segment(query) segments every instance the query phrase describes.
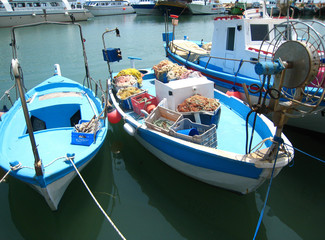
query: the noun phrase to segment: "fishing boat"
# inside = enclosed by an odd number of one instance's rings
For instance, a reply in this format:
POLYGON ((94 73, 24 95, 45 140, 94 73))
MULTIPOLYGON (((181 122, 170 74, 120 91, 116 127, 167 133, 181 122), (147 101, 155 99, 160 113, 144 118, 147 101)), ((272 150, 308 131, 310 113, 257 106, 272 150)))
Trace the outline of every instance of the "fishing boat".
MULTIPOLYGON (((275 134, 275 129, 272 123, 264 116, 256 116, 255 122, 251 117, 247 123, 246 118, 250 110, 244 103, 217 90, 213 90, 213 82, 203 77, 183 79, 164 83, 158 80, 154 72, 149 71, 144 74, 141 89, 145 90, 145 93, 132 97, 130 101, 138 101, 132 105, 132 109, 125 107, 125 103, 121 102, 112 89, 110 91, 110 97, 115 107, 124 120, 124 129, 133 136, 149 151, 166 164, 186 175, 209 184, 244 194, 254 191, 270 176, 274 165, 274 161, 264 161, 265 151, 273 144, 266 140, 275 134), (209 97, 220 104, 217 110, 210 112, 205 111, 198 113, 187 113, 183 114, 177 110, 178 105, 195 94, 209 97), (246 131, 252 131, 254 123, 256 124, 252 133, 254 137, 252 145, 262 144, 264 150, 248 152, 245 151, 246 141, 246 131), (158 123, 165 120, 173 125, 169 128, 164 126, 164 122, 158 123), (150 111, 152 104, 156 106, 148 116, 144 111, 150 111), (147 102, 140 103, 142 98, 148 98, 147 102), (191 131, 197 131, 196 135, 192 135, 191 131)), ((282 150, 275 164, 275 175, 292 160, 293 153, 290 147, 282 150)), ((285 143, 291 146, 290 141, 283 136, 285 143)))
POLYGON ((276 176, 292 159, 294 155, 291 143, 282 133, 282 121, 276 129, 270 120, 261 114, 254 114, 251 108, 239 99, 229 96, 214 88, 214 83, 196 71, 189 70, 166 59, 148 69, 140 69, 133 67, 128 69, 124 69, 117 73, 111 73, 110 60, 122 60, 121 54, 117 59, 114 48, 106 48, 104 43, 103 56, 107 62, 110 75, 109 84, 109 95, 112 103, 124 122, 124 130, 136 139, 149 151, 162 161, 178 171, 193 178, 208 184, 244 194, 254 191, 268 178, 276 176), (283 139, 283 143, 275 143, 277 138, 283 139))
MULTIPOLYGON (((57 210, 60 201, 66 189, 77 174, 77 171, 81 171, 93 158, 102 146, 107 133, 107 122, 105 112, 106 100, 100 101, 91 89, 92 82, 89 73, 82 32, 80 24, 71 24, 79 28, 85 64, 86 75, 84 82, 87 86, 62 76, 58 63, 55 67, 54 75, 50 77, 25 93, 20 66, 17 55, 17 40, 15 36, 15 29, 47 24, 65 25, 69 23, 42 22, 37 24, 16 26, 12 28, 12 40, 11 44, 13 49, 12 71, 16 82, 20 97, 9 110, 1 117, 0 126, 0 166, 7 174, 29 185, 42 195, 52 210, 57 210)), ((104 92, 101 97, 105 98, 104 92)))
POLYGON ((124 14, 130 14, 135 13, 134 9, 131 5, 129 1, 114 1, 98 0, 94 1, 93 0, 89 1, 85 1, 84 7, 90 11, 94 16, 117 15, 124 14))
MULTIPOLYGON (((170 60, 186 67, 200 72, 209 79, 213 81, 218 89, 224 92, 233 93, 240 98, 247 102, 244 85, 248 86, 250 98, 259 98, 258 90, 263 80, 255 71, 256 64, 264 58, 272 58, 282 43, 294 40, 308 46, 307 51, 309 56, 313 56, 318 59, 312 72, 314 78, 309 87, 317 89, 324 86, 324 65, 322 61, 324 54, 324 41, 319 33, 315 29, 321 29, 325 31, 324 24, 317 21, 307 21, 289 20, 269 17, 264 7, 260 9, 250 9, 244 12, 244 16, 222 16, 214 18, 213 22, 214 26, 212 42, 196 41, 192 41, 180 39, 175 39, 175 31, 176 25, 173 25, 173 31, 169 31, 167 24, 165 36, 166 46, 166 55, 170 60), (290 37, 286 38, 282 36, 288 36, 286 29, 290 29, 290 37), (318 45, 313 39, 317 39, 322 44, 318 45), (311 36, 307 38, 304 36, 311 36)), ((288 125, 290 125, 314 131, 325 133, 324 101, 321 101, 317 111, 312 114, 306 114, 302 112, 303 118, 290 118, 288 125)), ((301 76, 307 76, 307 70, 300 53, 293 51, 290 58, 289 55, 281 57, 291 61, 301 59, 297 65, 301 66, 301 76)), ((310 62, 315 61, 306 56, 306 61, 310 62)), ((316 94, 323 95, 322 89, 316 94)), ((173 19, 178 20, 175 15, 173 19)))
POLYGON ((136 14, 141 15, 155 15, 160 14, 160 12, 156 6, 156 1, 150 0, 140 0, 139 2, 133 3, 132 2, 132 7, 133 7, 136 13, 136 14))
POLYGON ((187 3, 191 2, 188 0, 158 0, 156 3, 156 8, 158 8, 162 14, 173 14, 180 15, 187 14, 189 13, 189 9, 187 3))
POLYGON ((204 14, 224 14, 226 13, 226 9, 223 5, 223 4, 218 1, 210 1, 204 0, 206 1, 198 0, 193 0, 192 2, 188 4, 188 6, 190 10, 191 13, 195 15, 204 14))
POLYGON ((8 27, 25 24, 40 22, 47 20, 50 21, 67 22, 84 21, 94 16, 87 10, 83 8, 81 4, 71 4, 67 0, 57 1, 16 1, 0 0, 0 27, 8 27))

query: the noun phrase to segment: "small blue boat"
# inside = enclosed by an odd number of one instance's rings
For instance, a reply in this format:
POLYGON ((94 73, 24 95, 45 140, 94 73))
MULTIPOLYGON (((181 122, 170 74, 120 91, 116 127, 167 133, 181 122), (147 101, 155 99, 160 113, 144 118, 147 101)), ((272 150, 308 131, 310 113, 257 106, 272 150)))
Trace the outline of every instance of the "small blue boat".
MULTIPOLYGON (((0 123, 0 167, 12 176, 33 187, 44 197, 51 210, 57 210, 60 201, 66 189, 77 174, 76 168, 80 171, 91 161, 102 146, 107 133, 107 121, 105 117, 105 102, 100 101, 91 89, 65 77, 61 76, 60 68, 57 64, 55 74, 25 93, 22 88, 19 62, 16 57, 15 37, 13 37, 14 58, 12 62, 13 71, 20 94, 20 99, 16 101, 9 111, 2 115, 0 123)), ((45 22, 41 24, 62 24, 45 22)), ((83 39, 79 24, 81 39, 83 39)))
POLYGON ((112 82, 109 94, 113 104, 124 120, 124 129, 133 136, 149 151, 166 164, 186 175, 203 182, 226 189, 244 194, 251 192, 258 188, 266 179, 270 178, 273 167, 275 177, 292 159, 294 154, 291 144, 287 138, 282 134, 286 147, 282 146, 276 161, 272 159, 267 160, 264 158, 272 144, 269 140, 275 135, 275 128, 272 122, 262 115, 256 115, 256 119, 247 117, 251 109, 237 98, 231 97, 213 88, 213 82, 203 77, 174 80, 164 82, 159 79, 151 69, 139 70, 143 74, 141 88, 144 92, 131 96, 132 108, 116 96, 116 80, 112 82), (204 95, 216 101, 220 104, 217 110, 186 113, 177 111, 177 106, 187 98, 195 93, 204 95), (261 148, 247 151, 246 146, 248 139, 246 133, 250 132, 253 137, 251 143, 252 147, 260 144, 261 148), (164 119, 170 120, 172 125, 166 128, 157 122, 164 119), (195 128, 194 135, 183 132, 195 128), (141 104, 142 97, 147 98, 141 104))

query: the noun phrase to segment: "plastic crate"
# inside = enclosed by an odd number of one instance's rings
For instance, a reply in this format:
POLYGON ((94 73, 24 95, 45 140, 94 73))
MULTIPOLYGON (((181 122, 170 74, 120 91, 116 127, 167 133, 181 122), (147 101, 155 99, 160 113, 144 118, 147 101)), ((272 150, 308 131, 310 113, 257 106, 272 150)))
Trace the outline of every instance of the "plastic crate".
POLYGON ((158 105, 157 101, 156 97, 155 97, 151 95, 146 92, 143 93, 138 95, 131 97, 132 107, 133 107, 133 111, 139 115, 142 116, 144 115, 141 111, 143 108, 144 110, 147 105, 153 104, 156 106, 158 105))
POLYGON ((145 120, 145 122, 148 128, 167 134, 169 134, 170 130, 169 128, 167 129, 160 127, 154 124, 159 119, 171 121, 172 123, 173 124, 181 119, 182 119, 182 114, 176 112, 165 108, 160 106, 159 106, 155 108, 151 113, 145 120))
MULTIPOLYGON (((74 128, 71 135, 71 144, 76 145, 80 145, 89 146, 94 142, 95 138, 95 134, 93 133, 85 133, 77 132, 74 128)), ((80 120, 79 123, 80 124, 84 122, 90 122, 87 120, 80 120)), ((96 134, 98 132, 97 130, 96 134)))
POLYGON ((137 93, 127 98, 122 100, 117 94, 116 96, 119 101, 122 108, 126 110, 131 110, 133 109, 132 104, 131 98, 140 94, 144 93, 146 91, 142 91, 139 93, 137 93))
POLYGON ((186 118, 183 119, 175 123, 170 129, 170 135, 188 141, 202 145, 209 147, 216 148, 217 146, 216 124, 206 125, 195 123, 194 123, 190 120, 186 118), (198 135, 191 136, 178 133, 179 130, 190 129, 194 128, 198 131, 198 135))

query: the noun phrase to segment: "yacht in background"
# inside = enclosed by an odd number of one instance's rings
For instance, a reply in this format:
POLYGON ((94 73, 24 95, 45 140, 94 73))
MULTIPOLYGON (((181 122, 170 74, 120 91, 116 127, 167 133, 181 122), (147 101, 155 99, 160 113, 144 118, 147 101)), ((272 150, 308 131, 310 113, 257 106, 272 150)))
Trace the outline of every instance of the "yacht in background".
POLYGON ((111 1, 99 0, 97 1, 86 1, 84 5, 85 8, 87 9, 95 16, 113 15, 128 14, 135 13, 134 9, 131 5, 129 1, 111 1))
POLYGON ((210 1, 212 0, 206 1, 208 0, 193 0, 192 2, 188 4, 189 9, 192 14, 225 14, 226 12, 226 8, 223 6, 224 5, 217 0, 210 1))
POLYGON ((25 24, 41 22, 45 21, 66 22, 70 22, 86 20, 94 16, 87 10, 83 8, 82 4, 72 3, 68 2, 67 0, 57 1, 42 2, 33 0, 29 1, 16 1, 0 0, 0 27, 8 27, 25 24))

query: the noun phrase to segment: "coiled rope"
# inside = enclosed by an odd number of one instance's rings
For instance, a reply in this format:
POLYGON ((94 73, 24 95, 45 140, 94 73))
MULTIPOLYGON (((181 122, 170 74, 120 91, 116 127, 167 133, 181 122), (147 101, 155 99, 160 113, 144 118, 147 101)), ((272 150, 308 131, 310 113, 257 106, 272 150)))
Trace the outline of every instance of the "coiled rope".
POLYGON ((126 239, 113 222, 103 209, 91 191, 86 183, 75 165, 73 161, 74 157, 75 156, 70 156, 70 157, 67 155, 66 159, 70 161, 78 175, 89 193, 93 199, 94 201, 101 211, 106 218, 111 224, 115 230, 116 230, 120 237, 124 240, 126 239))

